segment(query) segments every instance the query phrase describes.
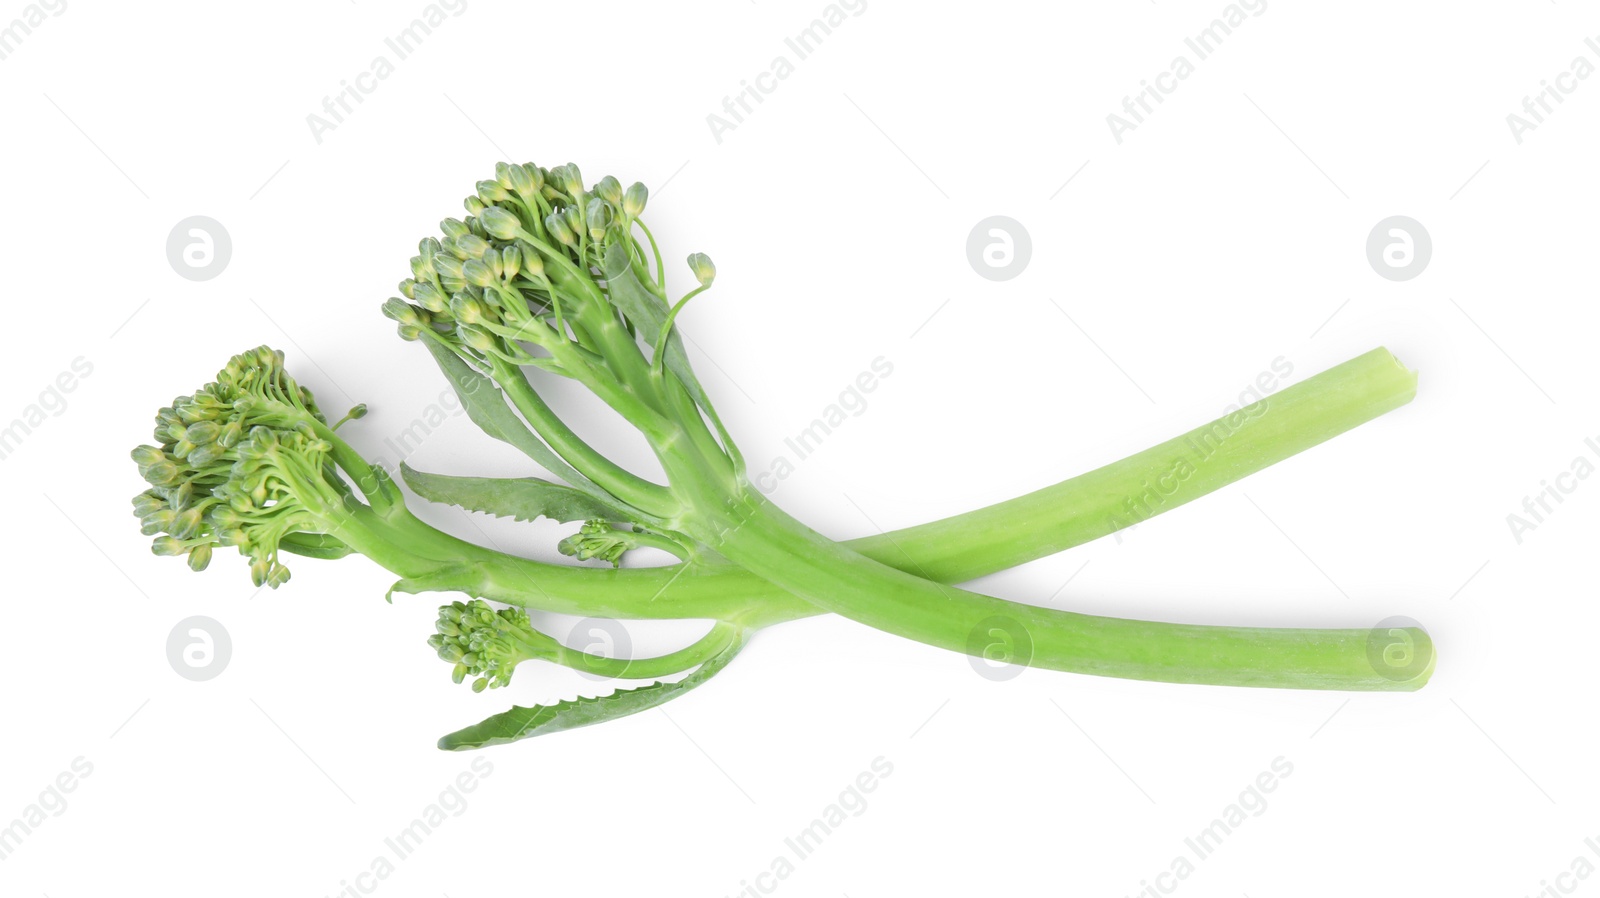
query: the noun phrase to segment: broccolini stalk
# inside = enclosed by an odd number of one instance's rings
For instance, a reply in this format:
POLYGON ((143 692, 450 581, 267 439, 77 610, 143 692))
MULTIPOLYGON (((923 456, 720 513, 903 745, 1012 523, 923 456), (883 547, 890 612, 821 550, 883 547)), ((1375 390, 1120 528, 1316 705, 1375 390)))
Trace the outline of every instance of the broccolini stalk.
MULTIPOLYGON (((610 176, 586 189, 576 166, 501 165, 467 202, 470 218, 443 222, 444 239, 424 239, 401 294, 384 305, 406 339, 423 340, 463 395, 473 392, 474 419, 492 435, 513 443, 610 513, 606 521, 639 525, 680 547, 682 557, 724 559, 793 596, 885 631, 961 652, 996 617, 1024 628, 1033 646, 1033 666, 1111 676, 1190 683, 1365 690, 1420 689, 1428 675, 1394 680, 1367 660, 1367 629, 1321 630, 1198 626, 1100 617, 1033 607, 947 586, 929 578, 907 554, 909 574, 828 539, 783 512, 750 484, 741 455, 689 365, 675 322, 687 301, 712 285, 716 271, 704 254, 689 257, 698 286, 672 303, 653 238, 649 254, 636 236, 647 195, 641 183, 625 190, 610 176), (572 378, 593 392, 645 437, 667 476, 662 485, 622 470, 581 441, 538 397, 525 368, 572 378), (502 396, 525 417, 531 432, 495 403, 502 396), (502 393, 475 389, 474 380, 491 379, 502 393)), ((740 624, 768 623, 790 612, 757 606, 740 624)), ((1406 635, 1423 644, 1427 634, 1415 629, 1406 635)))
MULTIPOLYGON (((820 613, 820 609, 720 559, 705 557, 666 567, 608 571, 548 565, 490 551, 434 530, 412 517, 383 471, 370 467, 328 427, 309 392, 284 371, 282 354, 264 347, 235 357, 214 382, 157 413, 156 445, 132 453, 152 488, 133 500, 147 536, 167 532, 153 547, 158 554, 187 554, 194 569, 205 568, 215 548, 233 545, 251 559, 255 582, 276 587, 289 578, 281 551, 325 559, 360 551, 404 578, 391 591, 451 590, 556 612, 643 618, 704 617, 721 620, 698 643, 660 658, 606 659, 569 649, 532 628, 519 608, 494 610, 480 602, 444 606, 433 647, 478 689, 508 683, 512 667, 528 658, 552 661, 603 676, 649 679, 700 665, 685 679, 549 706, 513 709, 441 739, 442 748, 474 748, 587 725, 654 707, 694 689, 726 665, 755 627, 820 613), (475 619, 499 617, 494 629, 467 626, 451 631, 470 610, 475 619), (366 506, 346 487, 346 479, 362 484, 366 506), (267 461, 284 476, 264 476, 267 461)), ((1410 400, 1415 382, 1387 353, 1379 349, 1288 388, 1263 402, 1102 468, 996 505, 927 524, 848 543, 869 557, 949 582, 975 577, 1088 541, 1191 500, 1410 400), (1189 473, 1172 485, 1169 475, 1181 467, 1189 473)), ((421 495, 500 514, 578 520, 608 511, 582 493, 543 481, 443 477, 404 469, 421 495)), ((615 560, 615 549, 647 544, 672 551, 674 545, 635 525, 626 529, 591 521, 568 541, 571 553, 615 560)), ((495 423, 494 404, 474 404, 488 393, 463 390, 476 421, 495 423)))

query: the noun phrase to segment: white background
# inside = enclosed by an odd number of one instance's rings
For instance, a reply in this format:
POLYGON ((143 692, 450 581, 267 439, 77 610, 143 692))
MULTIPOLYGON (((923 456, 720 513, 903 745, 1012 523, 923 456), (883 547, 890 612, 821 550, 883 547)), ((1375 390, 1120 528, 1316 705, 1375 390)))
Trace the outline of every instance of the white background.
MULTIPOLYGON (((473 696, 423 646, 437 603, 423 596, 382 603, 389 576, 363 559, 297 563, 285 589, 258 593, 231 554, 202 575, 150 555, 126 501, 142 487, 126 450, 145 439, 155 408, 204 382, 235 351, 271 342, 334 414, 358 400, 375 409, 350 438, 375 456, 447 387, 418 346, 401 342, 378 312, 420 239, 504 156, 646 181, 669 258, 710 252, 720 279, 682 318, 702 376, 754 465, 772 458, 878 356, 894 371, 775 495, 793 513, 841 539, 954 513, 1062 479, 1213 418, 1280 356, 1300 379, 1381 344, 1421 374, 1414 404, 1139 529, 980 582, 992 594, 1093 612, 1204 622, 1364 627, 1397 613, 1423 621, 1441 649, 1434 682, 1420 694, 1352 695, 1180 687, 1031 671, 1002 684, 977 676, 967 660, 826 617, 765 631, 727 672, 685 700, 620 722, 482 752, 492 766, 465 805, 372 892, 383 896, 518 894, 803 895, 1031 893, 1134 896, 1280 756, 1294 771, 1175 891, 1185 895, 1534 894, 1572 866, 1600 830, 1594 757, 1594 541, 1600 486, 1585 482, 1519 544, 1506 517, 1592 449, 1597 168, 1600 76, 1585 81, 1519 145, 1505 119, 1600 36, 1600 16, 1576 3, 1271 5, 1246 21, 1120 145, 1105 122, 1225 4, 900 4, 869 0, 719 143, 706 121, 824 8, 823 2, 531 4, 469 0, 319 143, 305 119, 381 54, 424 3, 133 4, 69 0, 0 60, 7 323, 0 423, 22 415, 79 355, 93 371, 0 465, 5 498, 4 824, 81 756, 94 770, 0 865, 5 895, 338 895, 475 757, 436 751, 435 737, 502 708, 608 688, 561 670, 528 669, 511 689, 473 696), (893 771, 787 880, 759 879, 796 835, 880 756, 893 771), (1391 214, 1417 218, 1433 236, 1433 260, 1413 281, 1380 279, 1364 255, 1368 231, 1391 214), (213 616, 232 634, 232 662, 209 683, 180 679, 166 660, 167 632, 189 615, 213 616), (1014 217, 1032 234, 1033 260, 1013 281, 980 279, 964 254, 969 230, 990 214, 1014 217), (169 230, 192 214, 218 219, 232 236, 232 262, 206 283, 179 278, 164 254, 169 230)), ((456 416, 414 453, 419 468, 526 474, 525 462, 456 416)), ((492 528, 511 549, 551 559, 561 529, 492 528)), ((432 522, 470 538, 475 526, 452 509, 422 509, 432 522)), ((632 628, 644 649, 689 632, 632 628)))

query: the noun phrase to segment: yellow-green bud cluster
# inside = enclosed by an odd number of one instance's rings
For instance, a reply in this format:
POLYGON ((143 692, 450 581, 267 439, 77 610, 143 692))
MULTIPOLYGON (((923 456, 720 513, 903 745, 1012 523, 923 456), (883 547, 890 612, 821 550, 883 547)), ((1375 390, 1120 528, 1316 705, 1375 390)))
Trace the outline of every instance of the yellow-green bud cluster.
POLYGON ((383 313, 397 323, 400 335, 407 340, 440 339, 466 355, 498 358, 525 363, 529 358, 517 341, 539 339, 539 335, 564 340, 573 339, 554 330, 525 328, 528 321, 556 321, 558 304, 569 313, 590 296, 578 281, 598 279, 607 248, 619 242, 632 248, 633 225, 644 210, 649 192, 641 182, 624 189, 617 179, 608 175, 585 191, 580 170, 573 163, 547 169, 535 165, 499 163, 494 180, 483 180, 465 201, 467 218, 443 220, 440 237, 424 238, 411 262, 411 276, 398 285, 401 296, 386 301, 383 313))
POLYGON ((256 585, 278 586, 289 579, 289 570, 278 559, 279 542, 297 532, 316 531, 318 517, 344 488, 327 459, 332 446, 317 434, 316 425, 326 423, 310 392, 296 383, 284 370, 282 353, 264 346, 233 357, 212 383, 158 411, 153 445, 140 445, 130 454, 150 487, 132 500, 144 534, 157 537, 151 549, 158 555, 185 555, 194 571, 205 569, 216 547, 233 546, 250 558, 252 578, 256 585))
POLYGON ((557 548, 562 554, 582 560, 600 559, 619 567, 623 555, 629 550, 638 546, 638 541, 631 531, 620 529, 607 522, 595 520, 584 523, 578 532, 560 541, 557 548))
POLYGON ((475 599, 469 602, 458 601, 440 607, 435 627, 437 632, 427 640, 441 659, 453 665, 452 678, 457 684, 473 676, 472 689, 476 692, 509 684, 516 665, 525 660, 550 654, 555 641, 534 629, 526 612, 519 608, 510 607, 496 610, 483 601, 475 599))

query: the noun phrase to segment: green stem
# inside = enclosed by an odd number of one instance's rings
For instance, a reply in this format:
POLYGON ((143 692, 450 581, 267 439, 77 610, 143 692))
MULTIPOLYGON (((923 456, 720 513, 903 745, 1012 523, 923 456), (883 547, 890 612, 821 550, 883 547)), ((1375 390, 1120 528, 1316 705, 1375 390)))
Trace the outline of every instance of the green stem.
MULTIPOLYGON (((869 558, 941 583, 961 582, 1067 549, 1173 509, 1408 402, 1415 393, 1415 376, 1381 348, 1307 379, 1235 414, 1108 465, 1020 497, 939 521, 843 544, 869 558), (1130 515, 1126 508, 1186 458, 1194 471, 1160 502, 1148 501, 1149 516, 1130 515), (1194 456, 1193 441, 1219 434, 1230 419, 1236 421, 1210 455, 1194 456)), ((455 563, 459 569, 439 585, 484 598, 561 613, 622 618, 713 618, 760 626, 822 613, 824 609, 733 565, 696 563, 660 567, 612 570, 545 564, 489 550, 444 534, 405 514, 387 539, 404 541, 400 552, 388 544, 357 545, 340 532, 334 535, 402 577, 419 577, 455 563)))
POLYGON ((641 220, 635 219, 634 223, 638 225, 645 233, 650 244, 656 265, 656 276, 654 280, 659 291, 664 293, 666 286, 666 281, 662 256, 656 241, 648 227, 641 220))
POLYGON ((671 512, 675 505, 668 491, 662 486, 650 482, 619 466, 589 445, 566 425, 531 386, 521 371, 512 365, 495 363, 494 377, 513 404, 551 448, 570 464, 614 496, 634 507, 656 516, 671 512))
POLYGON ((558 663, 590 674, 609 678, 648 679, 672 675, 703 663, 729 646, 740 631, 739 627, 718 621, 707 634, 689 646, 667 654, 653 657, 630 659, 604 657, 563 646, 554 660, 558 663))
MULTIPOLYGON (((737 565, 824 608, 880 630, 953 651, 980 654, 996 645, 992 634, 1004 632, 1009 640, 1006 660, 1042 668, 1121 678, 1195 684, 1365 691, 1411 691, 1424 686, 1433 667, 1407 679, 1392 678, 1369 657, 1370 629, 1333 630, 1208 626, 1121 619, 1055 610, 1007 601, 945 585, 876 562, 814 532, 759 496, 749 495, 741 505, 719 512, 719 525, 697 535, 737 565)), ((1428 638, 1421 629, 1405 628, 1407 637, 1422 646, 1428 638)))
POLYGON ((1153 447, 1060 483, 975 511, 851 543, 860 552, 898 566, 891 558, 903 554, 932 580, 962 582, 1097 539, 1176 508, 1292 456, 1410 402, 1416 392, 1416 376, 1386 349, 1380 347, 1286 388, 1244 408, 1153 447))

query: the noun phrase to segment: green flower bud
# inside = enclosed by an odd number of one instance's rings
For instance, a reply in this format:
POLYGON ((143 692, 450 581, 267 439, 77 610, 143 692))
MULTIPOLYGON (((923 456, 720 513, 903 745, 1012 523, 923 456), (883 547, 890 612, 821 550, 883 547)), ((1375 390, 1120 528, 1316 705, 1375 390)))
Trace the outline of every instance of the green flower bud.
POLYGON ((442 253, 434 257, 434 265, 445 278, 456 279, 462 279, 462 272, 463 260, 449 253, 442 253))
POLYGON ((702 287, 706 287, 711 285, 716 275, 715 266, 709 256, 703 253, 693 253, 688 258, 688 265, 702 287))
POLYGON ((470 284, 480 287, 487 287, 496 282, 496 278, 487 264, 475 258, 467 260, 463 266, 463 278, 470 284))
POLYGON ((152 553, 158 556, 174 556, 185 554, 188 550, 180 541, 170 536, 162 536, 154 540, 152 544, 152 553))
POLYGON ((620 204, 623 198, 623 188, 615 177, 608 175, 600 179, 595 185, 594 193, 609 203, 615 205, 620 204))
POLYGON ((585 216, 592 239, 598 241, 602 239, 612 219, 612 206, 600 197, 594 197, 587 203, 585 216))
POLYGON ((204 570, 210 563, 212 556, 212 548, 208 543, 191 549, 188 555, 188 565, 192 571, 199 572, 204 570))
POLYGON ((277 589, 290 579, 290 572, 288 568, 280 563, 274 563, 271 567, 267 576, 266 585, 273 589, 277 589))
POLYGON ((486 231, 497 239, 504 240, 514 240, 521 229, 521 222, 515 214, 499 206, 492 206, 485 209, 480 217, 486 231))
POLYGON ((212 442, 199 445, 188 453, 186 460, 192 466, 198 468, 206 467, 224 456, 226 450, 218 443, 212 442))
POLYGON ((146 445, 142 445, 135 448, 130 454, 134 462, 141 467, 149 466, 165 459, 165 454, 158 448, 146 445))
POLYGON ((471 325, 481 322, 485 316, 485 309, 480 301, 468 294, 458 293, 451 297, 449 305, 451 314, 459 323, 471 325))
POLYGON ((482 238, 474 234, 468 234, 454 239, 454 249, 463 261, 471 259, 481 259, 483 255, 491 249, 490 244, 482 238))
POLYGON ((568 224, 566 218, 559 210, 547 216, 545 220, 545 227, 557 241, 566 246, 577 246, 578 240, 573 230, 568 224))
POLYGON ((491 206, 496 203, 510 198, 510 194, 506 187, 495 181, 486 180, 477 182, 476 186, 477 196, 483 204, 491 206))
POLYGON ((495 180, 498 185, 507 189, 511 189, 513 185, 511 177, 511 171, 515 166, 502 161, 496 163, 495 168, 496 175, 495 180))
POLYGON ((487 204, 476 195, 472 195, 465 198, 463 202, 464 207, 470 216, 476 216, 482 212, 487 204))
POLYGON ((186 428, 185 439, 196 444, 211 442, 215 441, 220 435, 222 427, 214 421, 207 420, 191 424, 186 428))
POLYGON ((414 289, 417 282, 413 279, 404 279, 398 283, 397 288, 398 292, 403 296, 408 299, 414 298, 414 289))
POLYGON ((182 540, 192 539, 199 535, 202 519, 202 511, 198 508, 190 508, 176 515, 169 532, 175 537, 182 540))
MULTIPOLYGON (((581 172, 578 166, 570 162, 561 167, 564 176, 558 180, 558 186, 575 200, 579 199, 584 191, 581 172)), ((555 178, 555 171, 550 174, 555 178)))
POLYGON ((525 197, 529 197, 536 193, 542 184, 542 179, 536 180, 535 174, 538 170, 530 165, 515 165, 507 167, 506 179, 501 182, 510 189, 525 197))
POLYGON ((623 197, 622 206, 625 214, 630 218, 636 218, 644 211, 648 196, 648 188, 641 182, 636 182, 628 188, 623 197))
POLYGON ((454 683, 459 684, 463 682, 468 672, 467 665, 458 662, 453 668, 451 676, 454 683))
POLYGON ((497 339, 491 334, 479 328, 467 324, 458 328, 458 332, 464 342, 473 349, 486 355, 495 354, 499 347, 497 339))
POLYGON ((519 242, 522 272, 530 279, 536 279, 543 274, 544 266, 542 255, 531 245, 519 242))
POLYGON ((419 340, 421 335, 421 328, 409 325, 398 325, 397 332, 401 339, 408 342, 413 342, 419 340))
POLYGON ((458 219, 448 218, 443 220, 440 224, 441 229, 448 239, 452 239, 470 233, 470 227, 458 219))
POLYGON ((507 279, 515 278, 521 268, 521 253, 516 245, 503 247, 499 258, 500 272, 507 279))
POLYGON ((177 485, 166 489, 166 497, 170 505, 177 509, 187 508, 192 502, 194 497, 194 488, 191 482, 183 481, 177 485))
POLYGON ((414 299, 430 312, 436 314, 445 312, 448 308, 448 301, 438 288, 428 282, 417 283, 414 293, 414 299))
POLYGON ((422 323, 417 308, 398 298, 391 298, 383 304, 383 315, 397 322, 403 326, 419 327, 422 323))
POLYGON ((140 469, 141 476, 148 482, 155 486, 173 486, 179 482, 181 473, 177 465, 170 461, 163 460, 154 464, 145 466, 140 469))
POLYGON ((431 260, 435 256, 441 251, 441 244, 436 238, 428 237, 421 240, 418 245, 419 254, 422 258, 431 260))
POLYGON ((473 681, 471 688, 474 693, 481 693, 488 686, 489 682, 486 678, 481 676, 473 681))
POLYGON ((163 507, 141 517, 141 534, 149 536, 170 532, 178 513, 163 505, 163 507))
POLYGON ((134 497, 132 501, 135 516, 141 519, 166 508, 166 501, 149 490, 134 497))

